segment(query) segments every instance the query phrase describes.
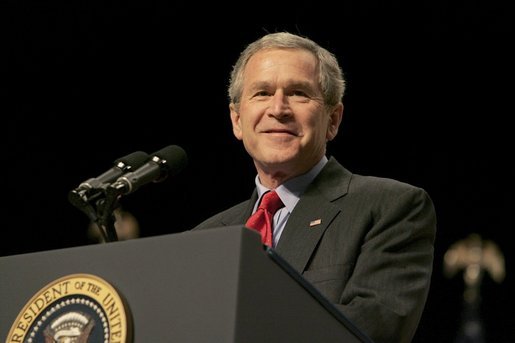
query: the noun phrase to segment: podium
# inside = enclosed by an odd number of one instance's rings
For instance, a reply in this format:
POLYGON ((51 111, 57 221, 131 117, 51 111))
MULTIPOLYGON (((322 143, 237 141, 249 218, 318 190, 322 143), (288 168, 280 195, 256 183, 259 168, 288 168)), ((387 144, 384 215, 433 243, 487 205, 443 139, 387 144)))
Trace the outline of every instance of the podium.
MULTIPOLYGON (((17 342, 12 333, 16 320, 20 332, 29 330, 24 321, 37 315, 37 301, 33 301, 26 311, 22 311, 41 289, 56 280, 71 275, 84 274, 96 276, 108 282, 122 298, 128 320, 129 342, 202 342, 217 343, 236 342, 240 343, 329 342, 350 343, 371 341, 285 262, 272 249, 264 250, 257 233, 241 226, 193 231, 100 244, 10 256, 0 257, 0 341, 17 342)), ((39 301, 51 304, 57 288, 41 293, 39 301)))

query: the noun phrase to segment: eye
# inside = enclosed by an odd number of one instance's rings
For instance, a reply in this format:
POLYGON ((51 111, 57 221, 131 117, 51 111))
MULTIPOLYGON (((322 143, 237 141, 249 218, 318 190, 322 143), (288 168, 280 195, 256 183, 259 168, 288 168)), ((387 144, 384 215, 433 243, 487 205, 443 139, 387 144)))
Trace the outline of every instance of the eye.
POLYGON ((299 89, 297 89, 290 92, 289 97, 292 101, 301 102, 306 102, 310 100, 310 97, 308 93, 303 90, 299 89))
POLYGON ((291 95, 292 96, 304 97, 308 97, 308 95, 302 90, 294 90, 291 95))
POLYGON ((262 90, 255 92, 254 95, 255 98, 259 98, 266 97, 271 95, 270 92, 269 92, 265 90, 262 90))

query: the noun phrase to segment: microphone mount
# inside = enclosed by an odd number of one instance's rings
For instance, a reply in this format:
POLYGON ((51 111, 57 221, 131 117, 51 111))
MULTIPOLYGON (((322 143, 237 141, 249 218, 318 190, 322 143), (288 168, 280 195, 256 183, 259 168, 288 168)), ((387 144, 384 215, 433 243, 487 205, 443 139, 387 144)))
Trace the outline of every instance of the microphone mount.
POLYGON ((71 204, 84 213, 98 228, 105 242, 117 241, 118 239, 114 224, 116 220, 113 212, 116 207, 107 208, 105 200, 105 191, 108 186, 119 177, 143 165, 148 160, 149 155, 142 151, 136 151, 116 160, 113 167, 96 178, 91 178, 83 182, 77 187, 68 193, 68 199, 71 204))
POLYGON ((117 163, 116 167, 94 179, 90 179, 82 183, 76 188, 69 192, 68 198, 71 204, 86 214, 91 222, 95 223, 100 231, 105 242, 117 241, 118 237, 114 225, 116 221, 114 210, 118 208, 120 199, 124 196, 133 192, 143 185, 152 182, 156 183, 164 180, 170 175, 174 175, 183 169, 187 163, 187 157, 185 152, 180 146, 170 145, 154 153, 149 160, 147 153, 139 152, 124 157, 132 162, 128 165, 117 163))

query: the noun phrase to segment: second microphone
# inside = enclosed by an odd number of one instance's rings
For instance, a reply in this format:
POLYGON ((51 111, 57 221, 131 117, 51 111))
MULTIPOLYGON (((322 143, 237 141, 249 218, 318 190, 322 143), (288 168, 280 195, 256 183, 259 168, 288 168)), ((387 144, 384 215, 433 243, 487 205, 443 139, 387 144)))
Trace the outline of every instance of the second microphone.
POLYGON ((169 176, 174 175, 182 171, 186 166, 188 162, 186 152, 180 147, 176 145, 170 145, 150 155, 150 160, 136 170, 125 174, 119 178, 107 188, 107 193, 114 193, 119 196, 132 193, 142 186, 151 182, 160 182, 164 180, 169 176))

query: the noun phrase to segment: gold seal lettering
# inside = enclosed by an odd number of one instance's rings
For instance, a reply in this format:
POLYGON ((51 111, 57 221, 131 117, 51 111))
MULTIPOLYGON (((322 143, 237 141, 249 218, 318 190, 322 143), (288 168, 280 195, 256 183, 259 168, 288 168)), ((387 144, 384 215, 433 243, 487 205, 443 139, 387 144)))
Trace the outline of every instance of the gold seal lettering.
POLYGON ((28 301, 14 322, 7 336, 6 343, 22 343, 31 335, 43 334, 43 328, 49 328, 50 323, 46 324, 44 320, 49 320, 48 314, 57 310, 63 313, 58 319, 81 316, 76 312, 66 312, 66 305, 71 298, 80 307, 82 301, 99 304, 101 308, 97 314, 107 319, 98 320, 106 325, 105 329, 109 332, 110 342, 129 343, 129 329, 128 318, 124 304, 117 292, 111 285, 101 278, 90 274, 72 274, 53 281, 43 288, 28 301), (79 304, 76 299, 82 299, 79 304), (69 296, 77 296, 72 298, 69 296))

